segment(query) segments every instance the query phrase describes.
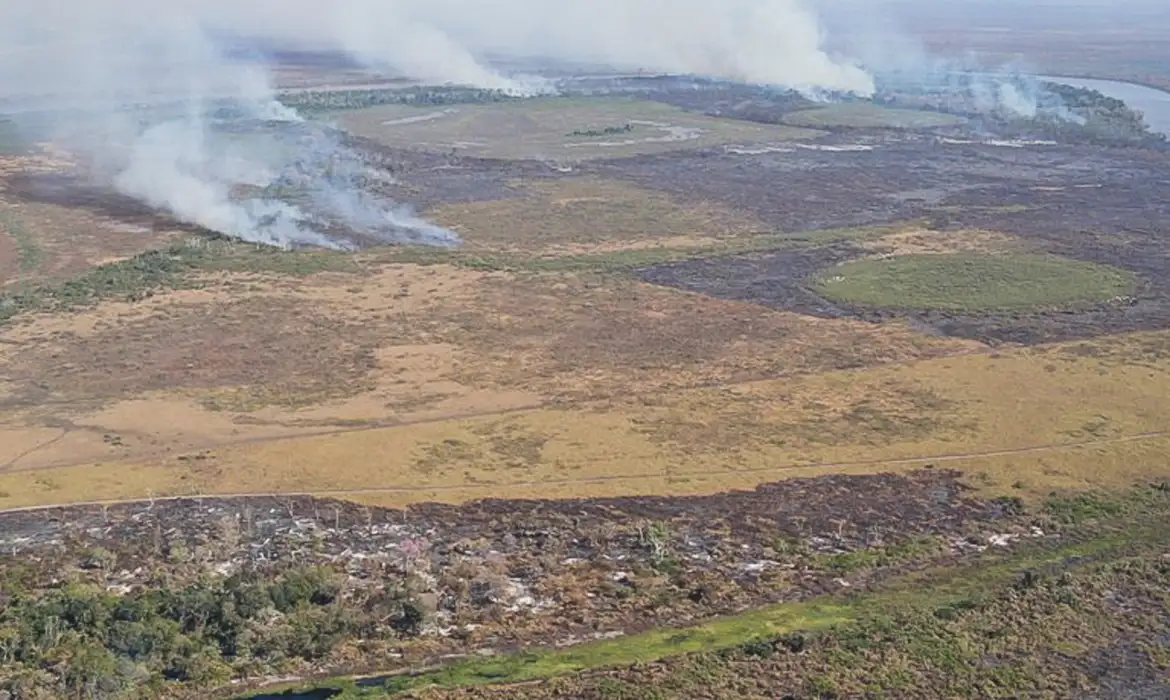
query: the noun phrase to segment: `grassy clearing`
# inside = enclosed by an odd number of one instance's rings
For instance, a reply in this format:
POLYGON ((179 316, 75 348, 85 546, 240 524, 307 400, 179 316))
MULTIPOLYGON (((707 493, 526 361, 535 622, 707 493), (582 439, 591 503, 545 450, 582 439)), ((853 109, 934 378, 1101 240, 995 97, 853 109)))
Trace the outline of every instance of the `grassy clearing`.
POLYGON ((16 245, 19 258, 19 268, 22 273, 29 273, 34 271, 44 262, 44 253, 32 234, 19 215, 12 211, 5 209, 0 211, 0 228, 12 238, 16 245))
POLYGON ((1049 256, 1018 254, 983 255, 977 254, 909 255, 849 262, 823 271, 812 283, 817 292, 833 301, 867 307, 975 312, 1084 307, 1103 303, 1133 293, 1139 282, 1131 273, 1099 265, 1049 256))
POLYGON ((797 111, 785 117, 785 123, 795 126, 820 129, 827 128, 880 128, 917 129, 960 125, 966 121, 958 116, 920 110, 887 108, 867 103, 844 103, 797 111))
POLYGON ((455 147, 470 155, 495 158, 546 159, 557 161, 573 161, 721 145, 812 138, 816 131, 786 126, 762 125, 706 117, 663 104, 624 98, 542 98, 522 101, 444 107, 382 106, 342 113, 338 118, 344 129, 392 146, 449 150, 455 147), (586 134, 629 123, 631 131, 604 136, 573 136, 574 132, 586 134))
MULTIPOLYGON (((1063 545, 1027 544, 1008 554, 987 553, 961 566, 938 567, 898 578, 866 594, 834 596, 756 610, 692 627, 665 629, 558 650, 533 651, 504 658, 463 662, 439 670, 389 678, 382 687, 359 688, 351 683, 337 683, 343 698, 396 696, 427 697, 478 697, 477 686, 517 684, 621 667, 634 674, 649 670, 656 676, 653 685, 678 679, 646 666, 683 657, 717 654, 714 674, 686 678, 692 689, 729 682, 719 671, 736 655, 767 659, 779 652, 814 652, 795 659, 806 663, 797 671, 807 685, 819 684, 824 693, 858 689, 852 685, 870 683, 869 691, 890 692, 920 690, 936 672, 952 676, 947 684, 964 698, 987 683, 1000 684, 1003 691, 1019 691, 1040 680, 1030 667, 1012 678, 967 673, 989 657, 1008 659, 1021 652, 1036 654, 1068 649, 1071 640, 1088 650, 1117 642, 1108 611, 1089 604, 1089 595, 1105 591, 1110 579, 1138 586, 1157 601, 1170 570, 1155 559, 1170 531, 1166 517, 1170 504, 1167 489, 1144 487, 1127 496, 1082 496, 1064 524, 1065 541, 1063 545), (900 656, 901 682, 893 673, 878 673, 881 685, 856 670, 886 663, 900 656), (1043 615, 1048 622, 1042 631, 1019 621, 1030 614, 1043 615)), ((1151 629, 1165 628, 1164 611, 1159 604, 1149 613, 1151 629)), ((1052 500, 1045 508, 1046 514, 1071 512, 1066 501, 1052 500)), ((501 687, 499 697, 523 697, 528 689, 501 687)), ((631 698, 688 697, 684 692, 662 695, 635 693, 631 698)), ((592 672, 580 681, 588 685, 605 677, 592 672)), ((539 686, 530 686, 534 697, 559 697, 542 694, 539 686)))

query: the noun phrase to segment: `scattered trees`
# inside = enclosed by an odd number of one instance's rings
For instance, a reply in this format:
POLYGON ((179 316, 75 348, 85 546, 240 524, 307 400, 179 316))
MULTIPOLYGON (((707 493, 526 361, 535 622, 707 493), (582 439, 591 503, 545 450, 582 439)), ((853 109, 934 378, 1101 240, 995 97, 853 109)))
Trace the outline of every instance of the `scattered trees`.
POLYGON ((329 568, 296 567, 274 572, 250 572, 223 578, 205 578, 181 589, 143 588, 121 595, 92 586, 72 585, 41 592, 16 591, 0 612, 0 689, 16 700, 43 698, 72 698, 92 700, 157 697, 166 684, 179 682, 197 687, 220 686, 242 671, 272 670, 288 662, 312 662, 327 658, 359 629, 364 637, 407 637, 419 634, 425 621, 425 609, 394 582, 388 590, 342 600, 340 575, 329 568))

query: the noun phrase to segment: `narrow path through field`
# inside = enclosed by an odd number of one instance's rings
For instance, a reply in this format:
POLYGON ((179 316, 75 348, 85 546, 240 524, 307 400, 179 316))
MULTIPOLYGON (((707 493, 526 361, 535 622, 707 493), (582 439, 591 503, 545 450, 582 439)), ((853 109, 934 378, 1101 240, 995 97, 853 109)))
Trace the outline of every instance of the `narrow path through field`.
POLYGON ((83 506, 105 506, 166 501, 260 497, 332 497, 487 490, 608 483, 659 478, 686 478, 728 475, 773 473, 806 469, 820 469, 829 470, 862 467, 889 467, 944 463, 979 458, 1011 456, 1134 442, 1170 437, 1170 429, 1127 436, 1031 446, 1008 449, 932 455, 891 459, 824 463, 799 463, 747 469, 696 470, 654 474, 631 474, 529 481, 466 484, 446 486, 380 487, 357 489, 319 490, 303 492, 206 493, 164 497, 89 501, 32 506, 0 510, 0 514, 83 506))

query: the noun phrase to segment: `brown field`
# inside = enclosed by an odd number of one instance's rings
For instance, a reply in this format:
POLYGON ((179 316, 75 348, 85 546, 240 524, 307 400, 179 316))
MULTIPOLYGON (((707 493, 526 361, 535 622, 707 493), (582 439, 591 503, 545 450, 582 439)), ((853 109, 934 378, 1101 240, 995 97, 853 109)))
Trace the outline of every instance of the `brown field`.
POLYGON ((419 148, 427 150, 452 151, 479 157, 570 162, 716 146, 725 144, 783 141, 812 138, 821 132, 803 128, 755 124, 719 119, 688 112, 664 104, 628 99, 587 99, 549 98, 536 101, 443 107, 381 106, 338 114, 338 121, 346 130, 389 146, 419 148), (627 132, 604 134, 604 130, 627 126, 633 127, 627 132))
POLYGON ((181 233, 151 221, 131 221, 121 220, 81 207, 62 206, 26 196, 21 190, 20 180, 31 175, 51 175, 68 171, 73 165, 61 156, 50 151, 44 155, 0 157, 0 289, 49 280, 67 280, 91 268, 113 261, 130 257, 145 250, 164 245, 181 233))
MULTIPOLYGON (((839 189, 804 188, 821 198, 776 198, 749 207, 712 184, 742 162, 733 156, 700 158, 712 179, 692 188, 683 153, 596 164, 566 175, 508 180, 493 167, 454 160, 454 170, 478 167, 499 180, 499 190, 431 207, 426 216, 458 231, 467 243, 460 255, 425 259, 376 250, 291 275, 282 261, 252 268, 249 258, 184 277, 181 285, 57 313, 23 313, 0 326, 0 507, 197 493, 337 492, 369 502, 394 503, 516 495, 696 493, 757 484, 785 475, 896 470, 943 462, 968 471, 981 487, 1036 497, 1057 486, 1122 485, 1140 475, 1161 475, 1170 393, 1170 336, 1161 330, 1023 347, 949 337, 911 319, 872 322, 770 302, 756 292, 697 293, 646 282, 656 262, 680 260, 699 277, 728 264, 720 284, 737 285, 750 265, 763 288, 803 294, 802 276, 834 261, 864 256, 1045 250, 1051 244, 1022 230, 1034 207, 981 194, 934 206, 978 226, 927 226, 886 207, 885 227, 782 234, 776 227, 803 206, 828 218, 845 211, 851 155, 805 151, 752 160, 759 165, 778 158, 786 178, 841 179, 839 189), (656 166, 666 173, 666 186, 645 175, 656 166)), ((601 99, 576 112, 553 100, 521 113, 514 105, 467 107, 469 115, 398 124, 441 140, 479 129, 514 157, 527 157, 505 132, 522 121, 547 138, 663 109, 720 143, 792 138, 792 130, 687 114, 659 105, 601 99)), ((158 243, 173 233, 107 235, 101 207, 47 203, 16 176, 7 196, 26 233, 5 238, 4 270, 21 270, 21 247, 37 246, 43 280, 158 243)), ((928 151, 912 142, 857 157, 911 160, 928 151)), ((1064 183, 1064 171, 1029 153, 1026 167, 1064 183)), ((1114 154, 1113 169, 1161 167, 1114 154)), ((921 182, 889 182, 922 197, 921 182)), ((378 119, 402 118, 410 109, 392 107, 378 119)), ((766 189, 751 189, 752 201, 770 198, 766 189)), ((369 121, 376 109, 345 117, 369 121)), ((1113 240, 1081 236, 1094 246, 1113 240)))
MULTIPOLYGON (((7 411, 0 502, 4 506, 186 494, 281 492, 343 493, 378 504, 473 498, 520 491, 531 495, 705 492, 773 480, 778 476, 883 471, 945 463, 977 475, 977 484, 1000 491, 1042 495, 1054 487, 1122 485, 1141 476, 1164 476, 1170 394, 1170 336, 1151 334, 990 353, 976 346, 915 336, 912 332, 742 308, 737 319, 729 305, 636 285, 621 295, 566 296, 503 276, 425 268, 417 282, 435 296, 392 314, 370 301, 361 313, 390 323, 312 328, 313 314, 297 314, 309 327, 278 323, 290 336, 231 335, 234 313, 246 329, 248 312, 263 296, 234 304, 207 292, 201 306, 187 293, 170 309, 163 296, 154 313, 128 325, 142 339, 219 331, 235 339, 195 336, 164 353, 125 345, 132 337, 110 331, 45 329, 45 341, 74 372, 54 377, 52 368, 18 352, 13 364, 46 383, 54 398, 7 411), (295 363, 246 353, 274 342, 286 343, 295 363), (346 362, 343 348, 366 342, 368 366, 346 362), (114 363, 119 351, 139 359, 132 372, 114 363), (326 403, 320 387, 352 394, 326 403), (450 302, 461 299, 469 305, 452 319, 450 302), (499 309, 500 318, 484 318, 487 308, 499 309), (212 309, 220 320, 206 327, 212 309)), ((365 296, 396 289, 421 271, 394 267, 365 282, 365 296)), ((319 279, 285 298, 321 299, 333 280, 319 279)), ((24 344, 37 336, 25 326, 24 344)))
POLYGON ((563 179, 514 184, 516 198, 443 205, 433 208, 428 214, 436 221, 461 234, 471 247, 536 255, 557 255, 644 249, 655 246, 678 247, 710 245, 718 241, 768 230, 767 226, 753 217, 701 201, 695 202, 618 182, 589 177, 572 177, 563 179))
MULTIPOLYGON (((0 623, 0 638, 17 640, 71 600, 150 614, 149 623, 93 625, 33 655, 0 659, 0 696, 22 672, 56 698, 80 687, 65 660, 90 641, 115 672, 151 676, 151 697, 229 697, 249 689, 351 673, 394 674, 442 665, 449 684, 534 680, 567 673, 566 687, 616 688, 594 672, 699 649, 810 660, 804 635, 912 600, 922 603, 932 636, 906 638, 913 649, 932 649, 985 604, 961 591, 998 591, 987 649, 1059 604, 1071 629, 1096 623, 1066 590, 1072 580, 1102 615, 1137 598, 1143 613, 1113 631, 1162 620, 1166 496, 1170 476, 1170 266, 1162 223, 1169 162, 1161 152, 1058 145, 1035 149, 947 143, 930 132, 841 126, 807 147, 717 148, 814 136, 811 132, 719 119, 631 101, 466 107, 433 118, 405 108, 368 109, 345 116, 385 146, 354 142, 404 184, 382 188, 464 238, 456 250, 383 245, 354 253, 279 250, 171 228, 161 216, 67 176, 67 165, 22 160, 0 183, 0 583, 17 582, 0 623), (877 305, 867 315, 815 285, 835 264, 895 270, 867 284, 880 291, 903 287, 920 306, 877 305), (1053 575, 1056 568, 1103 564, 1138 551, 1151 569, 1121 568, 1100 580, 1053 575), (130 660, 117 639, 143 641, 168 628, 182 644, 130 660), (1055 292, 1123 278, 1075 307, 1051 302, 1055 292), (214 679, 171 667, 189 649, 202 649, 214 679), (1015 273, 1042 255, 1084 275, 1015 273), (488 158, 546 159, 597 149, 571 166, 488 158), (1020 607, 1040 582, 1053 597, 1020 607), (570 130, 605 130, 628 121, 617 133, 569 136, 570 130), (173 599, 144 592, 161 586, 185 593, 173 599), (972 304, 988 291, 1006 305, 972 304), (653 141, 660 129, 688 140, 653 141)), ((965 656, 928 651, 954 677, 955 659, 1000 664, 964 638, 965 656)), ((1117 655, 1134 646, 1103 630, 1086 647, 1117 655)), ((1112 675, 1164 671, 1157 658, 1133 657, 1112 675)), ((1060 686, 1045 666, 1035 674, 1045 689, 1060 686)), ((875 650, 900 625, 883 623, 875 650)), ((769 698, 787 686, 765 678, 769 698)))

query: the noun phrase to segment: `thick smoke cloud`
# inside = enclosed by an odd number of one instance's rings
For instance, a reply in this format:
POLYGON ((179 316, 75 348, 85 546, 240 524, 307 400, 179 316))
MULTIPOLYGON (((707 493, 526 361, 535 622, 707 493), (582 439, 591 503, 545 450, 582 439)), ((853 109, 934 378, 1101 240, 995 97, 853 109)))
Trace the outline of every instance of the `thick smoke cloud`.
POLYGON ((307 0, 253 0, 244 8, 210 20, 222 26, 225 16, 258 34, 315 43, 319 47, 345 50, 370 63, 391 67, 420 78, 496 87, 524 87, 485 67, 479 57, 496 54, 604 64, 622 70, 644 69, 674 73, 693 73, 754 83, 769 83, 804 89, 825 89, 869 94, 873 87, 870 77, 847 59, 832 56, 822 49, 823 33, 816 15, 802 0, 467 0, 337 0, 331 3, 311 3, 307 0))
POLYGON ((190 222, 246 239, 281 244, 339 245, 323 218, 380 239, 454 244, 454 235, 360 191, 355 182, 369 178, 359 158, 321 128, 306 126, 296 138, 286 128, 236 139, 213 115, 230 102, 236 121, 296 124, 300 117, 276 103, 264 68, 227 59, 217 36, 253 37, 348 53, 368 65, 430 82, 463 84, 519 92, 539 91, 546 85, 536 78, 505 74, 484 60, 487 55, 599 63, 618 69, 689 73, 817 91, 824 89, 872 94, 874 82, 864 70, 823 50, 819 20, 798 0, 334 0, 170 0, 43 0, 33 3, 5 3, 0 12, 0 97, 8 109, 50 98, 53 107, 77 107, 74 119, 59 117, 55 136, 87 161, 93 173, 127 194, 190 222), (275 190, 297 197, 273 196, 275 190))

